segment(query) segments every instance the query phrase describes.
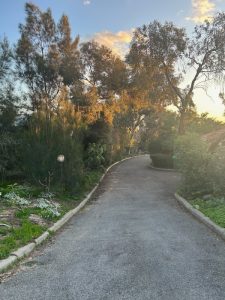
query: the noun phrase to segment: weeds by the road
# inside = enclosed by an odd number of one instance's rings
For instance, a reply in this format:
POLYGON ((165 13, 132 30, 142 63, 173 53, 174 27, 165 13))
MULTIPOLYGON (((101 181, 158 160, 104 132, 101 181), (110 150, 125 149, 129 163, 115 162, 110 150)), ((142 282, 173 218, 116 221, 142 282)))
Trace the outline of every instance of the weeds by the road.
POLYGON ((195 208, 202 212, 202 213, 208 217, 214 222, 218 225, 224 228, 225 228, 225 199, 223 198, 216 198, 212 197, 206 200, 200 199, 191 200, 190 202, 193 206, 195 208))
POLYGON ((85 174, 82 186, 80 186, 75 195, 66 193, 65 191, 55 189, 54 192, 47 192, 42 190, 38 187, 24 184, 13 184, 2 186, 0 188, 0 255, 0 259, 6 258, 11 252, 24 245, 32 241, 39 236, 49 227, 71 209, 78 205, 78 204, 99 180, 102 174, 102 171, 92 171, 85 174))

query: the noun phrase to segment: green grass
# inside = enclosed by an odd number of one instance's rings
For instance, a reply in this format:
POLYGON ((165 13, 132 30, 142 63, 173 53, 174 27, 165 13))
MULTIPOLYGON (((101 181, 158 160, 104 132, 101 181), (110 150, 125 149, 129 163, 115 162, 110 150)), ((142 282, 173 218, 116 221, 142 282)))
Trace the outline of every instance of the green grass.
POLYGON ((20 208, 17 212, 16 210, 15 217, 16 217, 22 220, 28 220, 29 216, 32 214, 33 214, 37 215, 41 217, 45 220, 52 221, 57 221, 64 213, 64 208, 61 204, 60 213, 62 214, 58 217, 51 214, 45 209, 35 208, 29 207, 21 209, 20 208))
POLYGON ((218 225, 224 228, 225 228, 225 202, 224 200, 216 199, 209 200, 195 199, 196 200, 191 200, 190 202, 194 207, 199 209, 202 213, 208 217, 214 222, 218 225))
MULTIPOLYGON (((59 202, 61 206, 60 210, 61 216, 59 217, 52 217, 44 210, 37 208, 33 207, 17 208, 14 216, 17 221, 21 224, 19 227, 10 229, 6 228, 0 227, 0 235, 3 237, 0 241, 0 259, 7 258, 11 252, 25 245, 41 235, 47 228, 30 222, 28 218, 31 214, 35 214, 40 216, 44 219, 52 221, 56 221, 62 217, 68 211, 76 206, 75 203, 81 201, 84 197, 99 181, 103 173, 103 169, 102 171, 86 171, 83 177, 83 179, 78 190, 77 190, 75 194, 64 193, 58 192, 53 190, 56 196, 57 201, 59 202)), ((3 186, 5 187, 0 187, 0 191, 4 194, 9 192, 14 191, 21 196, 26 198, 29 197, 38 197, 40 193, 40 189, 32 186, 25 186, 14 184, 3 186)), ((7 202, 3 204, 7 207, 7 202)))
POLYGON ((100 179, 103 174, 103 171, 86 171, 85 175, 84 175, 82 184, 78 193, 82 198, 84 194, 88 192, 98 183, 100 179))
POLYGON ((0 186, 0 192, 4 195, 8 193, 13 192, 17 194, 18 196, 26 198, 32 197, 36 197, 41 193, 42 189, 39 187, 26 184, 22 184, 12 183, 14 184, 9 184, 0 186))
POLYGON ((23 208, 16 211, 15 213, 15 217, 19 218, 20 219, 26 219, 31 215, 29 214, 36 213, 36 209, 35 208, 31 208, 27 207, 28 208, 23 208))
POLYGON ((10 230, 11 229, 5 226, 0 226, 0 235, 4 235, 3 236, 7 234, 10 230))
POLYGON ((0 241, 0 259, 3 259, 7 257, 12 251, 17 249, 18 247, 22 246, 36 238, 40 236, 46 229, 45 227, 39 225, 33 224, 28 221, 24 221, 21 226, 17 228, 11 229, 9 236, 7 236, 1 240, 0 241))

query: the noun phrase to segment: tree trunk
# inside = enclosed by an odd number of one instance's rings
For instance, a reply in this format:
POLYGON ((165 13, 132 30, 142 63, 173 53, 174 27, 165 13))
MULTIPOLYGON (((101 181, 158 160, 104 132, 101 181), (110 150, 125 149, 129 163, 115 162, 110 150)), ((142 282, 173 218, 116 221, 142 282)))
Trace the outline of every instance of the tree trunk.
POLYGON ((186 113, 187 112, 184 111, 180 112, 179 126, 178 130, 178 134, 180 135, 184 135, 185 133, 185 128, 186 130, 185 125, 185 121, 186 113))

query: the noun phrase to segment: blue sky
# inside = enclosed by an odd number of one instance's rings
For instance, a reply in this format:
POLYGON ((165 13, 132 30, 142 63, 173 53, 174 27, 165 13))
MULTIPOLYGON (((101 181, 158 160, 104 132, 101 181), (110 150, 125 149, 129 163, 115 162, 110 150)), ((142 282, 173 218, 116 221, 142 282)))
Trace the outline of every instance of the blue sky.
MULTIPOLYGON (((149 22, 154 19, 166 20, 172 20, 181 26, 184 23, 189 24, 185 19, 185 15, 190 15, 192 6, 191 1, 175 0, 170 1, 166 0, 93 0, 89 1, 81 0, 34 0, 33 3, 37 5, 42 9, 51 8, 54 16, 57 20, 64 13, 68 15, 73 29, 73 33, 75 34, 79 33, 82 37, 87 37, 97 32, 108 31, 116 32, 130 29, 149 22)), ((24 6, 26 1, 18 0, 0 0, 0 35, 6 34, 12 40, 16 39, 18 35, 18 23, 23 22, 24 18, 24 6)))
MULTIPOLYGON (((33 0, 32 2, 44 10, 50 6, 54 17, 57 21, 63 13, 69 16, 72 29, 74 36, 80 34, 82 41, 93 37, 99 42, 111 48, 119 54, 123 53, 128 47, 132 34, 132 29, 136 27, 150 22, 155 19, 162 21, 168 20, 173 21, 176 25, 185 27, 190 33, 193 29, 195 24, 200 23, 206 18, 210 18, 216 11, 225 10, 225 0, 33 0)), ((18 30, 18 24, 24 21, 25 14, 24 7, 26 1, 20 0, 0 0, 0 37, 7 36, 12 43, 16 41, 19 35, 18 30)), ((222 116, 224 109, 218 97, 219 90, 212 86, 208 91, 211 98, 207 96, 201 91, 196 94, 195 98, 200 112, 208 111, 215 116, 222 116)))

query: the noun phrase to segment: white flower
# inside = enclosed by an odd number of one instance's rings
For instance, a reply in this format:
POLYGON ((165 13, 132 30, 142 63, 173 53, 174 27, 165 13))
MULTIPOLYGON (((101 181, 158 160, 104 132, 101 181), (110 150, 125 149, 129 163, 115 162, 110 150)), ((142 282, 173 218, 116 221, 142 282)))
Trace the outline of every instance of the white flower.
POLYGON ((49 214, 57 217, 61 215, 60 214, 58 211, 59 204, 57 204, 48 200, 44 198, 38 198, 37 201, 36 207, 42 209, 42 210, 46 210, 49 214))
POLYGON ((43 192, 42 194, 41 192, 41 196, 40 194, 41 198, 50 199, 54 198, 55 194, 54 196, 54 193, 48 192, 43 192))
POLYGON ((23 198, 19 196, 14 192, 10 192, 10 193, 5 194, 4 198, 8 201, 6 202, 10 202, 9 203, 18 205, 25 206, 30 204, 30 202, 24 198, 23 198))

